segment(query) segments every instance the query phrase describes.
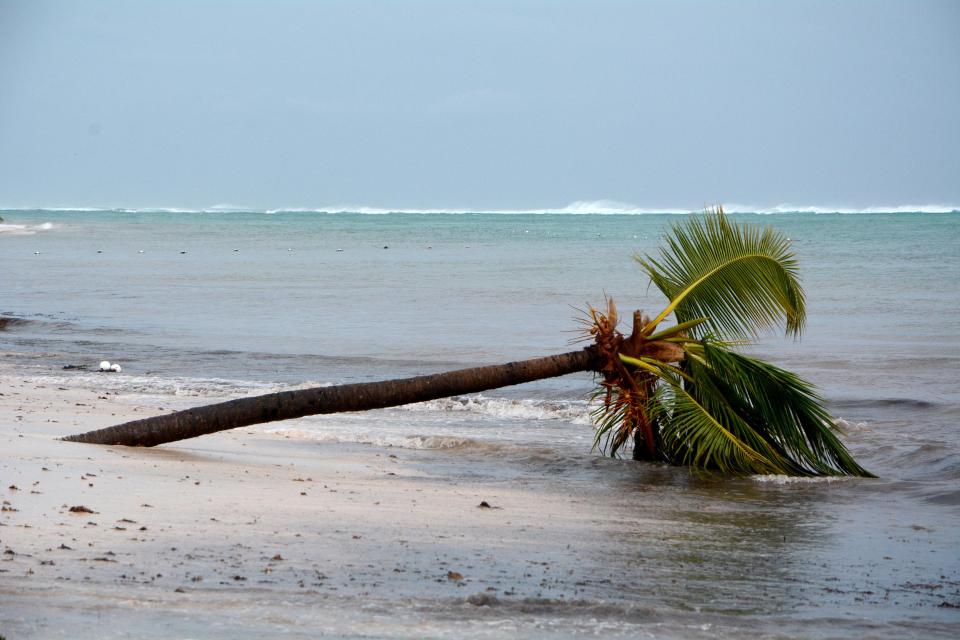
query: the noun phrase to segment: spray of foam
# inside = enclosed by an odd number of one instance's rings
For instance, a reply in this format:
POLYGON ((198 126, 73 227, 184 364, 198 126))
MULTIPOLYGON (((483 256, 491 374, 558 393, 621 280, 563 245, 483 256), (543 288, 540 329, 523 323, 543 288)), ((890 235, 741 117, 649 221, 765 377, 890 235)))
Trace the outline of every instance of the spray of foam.
POLYGON ((48 222, 35 225, 13 224, 0 223, 0 235, 33 235, 39 232, 51 230, 55 228, 55 224, 48 222))
POLYGON ((504 443, 486 442, 477 439, 459 436, 386 433, 370 434, 362 432, 347 432, 337 433, 318 430, 286 427, 264 429, 265 433, 276 435, 286 438, 332 444, 357 444, 410 449, 439 450, 471 450, 496 451, 505 449, 508 445, 504 443))
POLYGON ((582 425, 590 425, 590 406, 584 401, 550 401, 534 399, 489 398, 482 395, 459 396, 403 406, 397 409, 408 411, 452 412, 484 415, 500 419, 519 420, 559 420, 582 425))

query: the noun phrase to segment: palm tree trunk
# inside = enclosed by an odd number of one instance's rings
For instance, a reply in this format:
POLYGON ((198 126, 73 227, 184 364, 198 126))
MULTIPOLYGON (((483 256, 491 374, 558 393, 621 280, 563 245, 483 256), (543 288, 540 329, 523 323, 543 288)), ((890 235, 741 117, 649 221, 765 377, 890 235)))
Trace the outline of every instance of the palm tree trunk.
MULTIPOLYGON (((659 430, 651 421, 645 409, 640 416, 640 424, 634 434, 634 447, 632 459, 638 461, 653 461, 659 458, 658 446, 658 434, 659 430)), ((647 375, 642 377, 638 384, 644 403, 652 396, 655 391, 656 379, 651 376, 647 375)))
POLYGON ((600 365, 598 353, 589 347, 582 350, 540 358, 403 379, 296 390, 234 400, 125 423, 120 425, 62 438, 69 441, 108 445, 153 446, 254 424, 304 417, 310 415, 376 409, 426 401, 461 394, 471 393, 584 371, 596 371, 600 365))

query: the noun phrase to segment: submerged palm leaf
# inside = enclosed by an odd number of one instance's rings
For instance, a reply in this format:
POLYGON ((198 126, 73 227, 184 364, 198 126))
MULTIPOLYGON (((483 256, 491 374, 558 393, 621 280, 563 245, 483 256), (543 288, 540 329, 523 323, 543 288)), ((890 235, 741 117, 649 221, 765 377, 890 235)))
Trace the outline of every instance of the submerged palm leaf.
POLYGON ((739 421, 705 406, 680 385, 668 384, 659 389, 660 399, 656 406, 659 412, 657 418, 664 426, 661 436, 664 451, 673 462, 705 469, 715 469, 728 473, 744 473, 787 474, 789 465, 782 464, 777 455, 761 437, 739 421))
POLYGON ((615 456, 632 435, 635 442, 634 458, 658 459, 732 473, 771 473, 791 475, 872 475, 856 463, 834 432, 834 424, 812 385, 786 370, 733 351, 731 347, 784 320, 787 335, 800 335, 805 318, 804 294, 797 277, 797 264, 787 238, 776 230, 735 224, 719 209, 675 226, 658 258, 637 257, 652 281, 669 299, 669 304, 654 320, 643 319, 628 339, 616 332, 615 306, 612 319, 592 309, 592 333, 602 354, 615 353, 597 393, 605 400, 594 416, 598 426, 596 442, 615 456), (677 366, 660 358, 666 344, 683 349, 677 366), (665 330, 653 331, 672 312, 679 324, 665 330), (603 345, 618 345, 616 352, 603 345))
POLYGON ((792 475, 831 475, 835 474, 870 475, 850 455, 834 433, 835 426, 813 386, 795 374, 770 364, 714 345, 707 338, 701 345, 689 345, 691 350, 702 349, 703 361, 691 359, 689 369, 699 396, 714 407, 716 413, 729 414, 729 420, 743 425, 765 441, 778 457, 790 465, 785 471, 792 475))

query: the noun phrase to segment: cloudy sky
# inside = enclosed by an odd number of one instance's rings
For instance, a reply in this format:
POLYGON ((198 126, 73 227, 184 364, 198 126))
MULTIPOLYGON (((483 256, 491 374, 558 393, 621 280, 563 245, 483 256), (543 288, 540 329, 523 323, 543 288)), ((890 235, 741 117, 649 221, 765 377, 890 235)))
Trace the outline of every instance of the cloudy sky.
POLYGON ((559 2, 351 2, 73 1, 0 0, 0 206, 207 207, 221 203, 254 208, 360 206, 395 208, 510 209, 561 207, 575 201, 611 200, 648 208, 696 208, 715 201, 768 207, 781 204, 859 207, 960 202, 960 2, 859 2, 559 2))

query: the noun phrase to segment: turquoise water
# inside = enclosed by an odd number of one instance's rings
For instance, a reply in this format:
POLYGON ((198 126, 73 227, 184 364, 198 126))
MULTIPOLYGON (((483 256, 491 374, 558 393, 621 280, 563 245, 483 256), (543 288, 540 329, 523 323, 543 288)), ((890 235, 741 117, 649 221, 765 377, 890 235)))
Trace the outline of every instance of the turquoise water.
MULTIPOLYGON (((407 447, 429 473, 455 481, 454 468, 530 487, 558 481, 624 512, 624 536, 602 543, 611 556, 597 570, 616 576, 624 558, 644 551, 651 589, 635 574, 591 594, 611 606, 638 601, 678 624, 694 623, 708 609, 713 630, 756 628, 767 634, 793 629, 802 636, 949 634, 960 619, 946 604, 960 604, 960 392, 960 248, 960 213, 899 213, 734 215, 737 219, 776 226, 793 239, 808 297, 808 328, 798 343, 772 334, 753 350, 813 380, 827 397, 855 456, 881 479, 788 483, 777 478, 725 479, 693 476, 685 470, 624 462, 597 463, 586 406, 590 377, 576 376, 415 407, 274 425, 283 433, 316 442, 407 447), (697 531, 686 544, 631 537, 652 519, 697 531), (677 575, 676 556, 695 552, 699 562, 677 575), (718 540, 733 538, 741 545, 736 553, 718 540), (703 504, 716 505, 718 514, 704 515, 703 504)), ((566 351, 578 311, 612 294, 623 312, 638 308, 657 312, 665 302, 644 281, 632 255, 655 250, 659 237, 678 215, 259 213, 255 212, 3 211, 0 231, 0 313, 10 321, 0 335, 2 366, 36 378, 197 403, 284 386, 382 379, 566 351), (64 364, 94 365, 103 358, 123 364, 123 374, 109 376, 62 368, 64 364)), ((554 597, 570 596, 561 583, 554 597)))

